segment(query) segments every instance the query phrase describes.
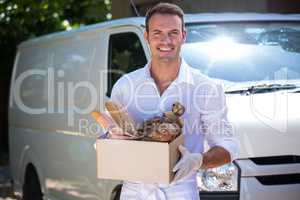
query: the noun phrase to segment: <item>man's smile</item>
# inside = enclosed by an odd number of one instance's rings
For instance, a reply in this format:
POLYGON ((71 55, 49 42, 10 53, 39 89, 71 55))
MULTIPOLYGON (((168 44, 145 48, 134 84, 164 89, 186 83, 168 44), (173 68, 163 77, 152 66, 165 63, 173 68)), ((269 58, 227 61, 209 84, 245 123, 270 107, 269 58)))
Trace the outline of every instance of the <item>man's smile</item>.
POLYGON ((170 47, 158 47, 157 49, 162 52, 170 52, 174 50, 174 48, 170 47))

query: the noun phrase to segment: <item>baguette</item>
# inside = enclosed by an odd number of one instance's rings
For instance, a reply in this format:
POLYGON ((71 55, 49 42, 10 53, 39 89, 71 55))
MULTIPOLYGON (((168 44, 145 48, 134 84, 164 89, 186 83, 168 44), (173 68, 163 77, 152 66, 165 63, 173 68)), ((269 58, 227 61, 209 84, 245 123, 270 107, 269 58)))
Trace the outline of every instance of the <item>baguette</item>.
POLYGON ((105 114, 103 114, 97 111, 93 111, 92 113, 91 111, 91 115, 95 121, 99 123, 104 130, 106 130, 111 126, 112 122, 109 118, 110 117, 105 116, 105 114))
POLYGON ((132 135, 132 136, 136 136, 137 135, 137 131, 135 129, 134 120, 129 116, 128 112, 120 107, 115 103, 111 101, 105 103, 105 106, 107 110, 112 118, 116 123, 123 131, 128 133, 132 135))

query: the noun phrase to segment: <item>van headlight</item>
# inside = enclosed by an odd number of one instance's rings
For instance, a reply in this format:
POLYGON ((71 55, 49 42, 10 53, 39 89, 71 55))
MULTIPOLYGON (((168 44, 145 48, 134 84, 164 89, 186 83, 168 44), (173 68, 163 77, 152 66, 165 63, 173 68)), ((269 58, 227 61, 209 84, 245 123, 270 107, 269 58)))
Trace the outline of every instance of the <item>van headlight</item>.
POLYGON ((219 167, 206 170, 200 170, 197 174, 197 183, 200 190, 201 191, 206 191, 210 192, 219 191, 224 191, 233 192, 238 191, 239 175, 239 170, 238 168, 235 164, 231 163, 219 167))

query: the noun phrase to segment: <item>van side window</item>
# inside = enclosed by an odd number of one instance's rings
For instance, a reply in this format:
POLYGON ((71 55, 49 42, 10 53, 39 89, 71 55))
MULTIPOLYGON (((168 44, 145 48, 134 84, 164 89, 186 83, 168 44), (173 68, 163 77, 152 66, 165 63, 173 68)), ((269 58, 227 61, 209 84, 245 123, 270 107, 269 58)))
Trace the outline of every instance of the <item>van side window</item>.
POLYGON ((142 67, 147 63, 147 60, 141 43, 138 37, 135 33, 129 32, 124 33, 120 33, 111 35, 109 41, 109 48, 108 67, 109 71, 108 76, 108 87, 107 94, 110 98, 112 88, 115 82, 123 75, 130 72, 142 67))

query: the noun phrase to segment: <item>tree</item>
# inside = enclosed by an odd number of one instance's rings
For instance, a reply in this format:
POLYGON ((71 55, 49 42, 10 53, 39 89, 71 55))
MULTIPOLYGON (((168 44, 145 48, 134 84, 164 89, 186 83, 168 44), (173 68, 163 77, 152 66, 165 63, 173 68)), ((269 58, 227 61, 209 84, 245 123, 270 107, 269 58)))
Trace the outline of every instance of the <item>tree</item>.
POLYGON ((1 42, 0 40, 1 52, 1 76, 5 75, 11 70, 13 59, 15 52, 15 48, 21 41, 41 35, 73 28, 78 28, 78 26, 99 22, 106 20, 110 17, 111 4, 110 0, 100 1, 102 0, 0 0, 0 34, 1 42))
POLYGON ((2 101, 0 101, 0 141, 0 146, 7 146, 7 133, 2 130, 7 130, 7 108, 8 90, 10 78, 17 46, 21 42, 25 40, 49 33, 77 28, 85 25, 104 21, 111 18, 111 0, 0 0, 0 81, 0 89, 2 101), (3 145, 3 140, 5 144, 3 145))

